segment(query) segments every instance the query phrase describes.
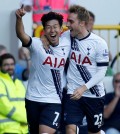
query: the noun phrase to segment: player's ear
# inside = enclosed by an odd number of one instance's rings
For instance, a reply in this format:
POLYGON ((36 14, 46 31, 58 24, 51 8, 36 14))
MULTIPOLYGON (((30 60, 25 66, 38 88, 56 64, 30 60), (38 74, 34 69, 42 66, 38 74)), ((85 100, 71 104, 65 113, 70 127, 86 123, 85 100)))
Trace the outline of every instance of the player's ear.
POLYGON ((85 21, 81 21, 80 24, 80 26, 83 26, 81 27, 85 26, 85 21))

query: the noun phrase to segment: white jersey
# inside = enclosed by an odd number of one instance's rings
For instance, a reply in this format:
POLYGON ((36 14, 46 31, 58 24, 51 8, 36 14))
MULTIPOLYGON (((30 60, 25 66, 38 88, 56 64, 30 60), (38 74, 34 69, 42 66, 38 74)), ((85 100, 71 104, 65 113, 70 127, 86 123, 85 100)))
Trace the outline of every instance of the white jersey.
MULTIPOLYGON (((89 35, 82 39, 71 38, 71 46, 70 59, 70 63, 68 68, 67 77, 67 82, 68 82, 67 86, 68 90, 68 94, 73 94, 74 90, 77 88, 86 84, 96 75, 99 70, 99 69, 104 70, 104 68, 107 69, 108 64, 109 60, 108 48, 106 42, 100 37, 92 33, 89 33, 89 35)), ((86 90, 86 92, 84 92, 83 96, 90 97, 101 97, 105 95, 104 86, 102 81, 100 81, 96 83, 97 84, 91 87, 91 88, 86 90)), ((71 35, 68 32, 69 36, 71 35)), ((104 74, 105 74, 105 71, 107 71, 105 69, 104 74)), ((97 79, 99 77, 98 75, 97 79)))
POLYGON ((63 75, 65 63, 66 63, 66 59, 68 58, 70 50, 70 41, 64 37, 59 39, 59 45, 55 47, 50 46, 49 50, 45 50, 41 41, 39 38, 32 38, 32 42, 30 46, 31 58, 32 66, 31 64, 30 74, 28 82, 28 85, 26 94, 26 98, 33 101, 49 103, 61 103, 61 98, 62 88, 64 83, 63 82, 64 75, 63 75))

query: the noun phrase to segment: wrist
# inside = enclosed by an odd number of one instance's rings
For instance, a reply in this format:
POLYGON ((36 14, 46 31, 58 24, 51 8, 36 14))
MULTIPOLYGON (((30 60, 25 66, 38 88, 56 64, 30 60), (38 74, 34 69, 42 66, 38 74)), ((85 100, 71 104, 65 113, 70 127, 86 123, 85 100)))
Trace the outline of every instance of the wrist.
POLYGON ((86 91, 87 89, 86 85, 83 85, 83 90, 86 91))

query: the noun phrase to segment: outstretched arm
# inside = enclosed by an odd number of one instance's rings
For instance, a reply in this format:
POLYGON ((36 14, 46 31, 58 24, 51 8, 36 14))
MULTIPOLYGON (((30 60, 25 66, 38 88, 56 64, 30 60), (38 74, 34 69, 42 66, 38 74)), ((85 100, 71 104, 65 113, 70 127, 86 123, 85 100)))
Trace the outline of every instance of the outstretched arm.
POLYGON ((16 10, 16 32, 17 36, 21 41, 24 45, 24 46, 28 46, 26 45, 28 44, 30 40, 30 36, 26 34, 24 30, 24 26, 23 23, 22 18, 25 14, 25 11, 23 5, 22 5, 20 9, 16 10))

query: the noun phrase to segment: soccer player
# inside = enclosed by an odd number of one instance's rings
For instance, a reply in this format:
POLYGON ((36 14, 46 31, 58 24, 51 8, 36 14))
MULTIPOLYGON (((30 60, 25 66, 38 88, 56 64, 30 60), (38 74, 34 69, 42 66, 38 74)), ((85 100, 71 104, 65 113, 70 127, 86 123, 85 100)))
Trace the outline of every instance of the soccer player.
POLYGON ((31 65, 30 74, 28 82, 28 87, 26 95, 26 103, 27 117, 29 126, 30 134, 44 134, 42 133, 54 134, 59 125, 61 113, 61 96, 63 84, 63 80, 64 76, 63 77, 64 66, 70 50, 70 42, 66 37, 60 38, 60 36, 62 29, 63 18, 62 16, 58 14, 53 12, 49 12, 48 14, 43 15, 42 19, 41 20, 44 28, 44 32, 47 39, 49 40, 50 44, 49 49, 46 50, 43 46, 42 41, 38 38, 32 38, 24 32, 24 28, 22 20, 22 18, 25 14, 23 6, 21 8, 16 11, 16 31, 18 38, 22 41, 23 45, 23 47, 27 47, 30 49, 31 55, 31 65))
POLYGON ((68 89, 66 98, 65 109, 66 134, 76 134, 77 130, 76 128, 81 124, 82 124, 83 117, 86 116, 87 121, 88 125, 88 133, 91 134, 98 134, 102 133, 100 131, 103 124, 103 118, 104 98, 105 94, 104 87, 102 81, 105 75, 107 68, 109 60, 108 55, 109 54, 107 45, 105 41, 101 38, 93 33, 91 33, 87 30, 86 26, 89 20, 89 14, 87 10, 83 7, 76 5, 74 5, 70 7, 69 12, 67 26, 71 30, 63 34, 70 39, 70 35, 71 37, 71 44, 70 61, 67 73, 67 87, 68 89))

